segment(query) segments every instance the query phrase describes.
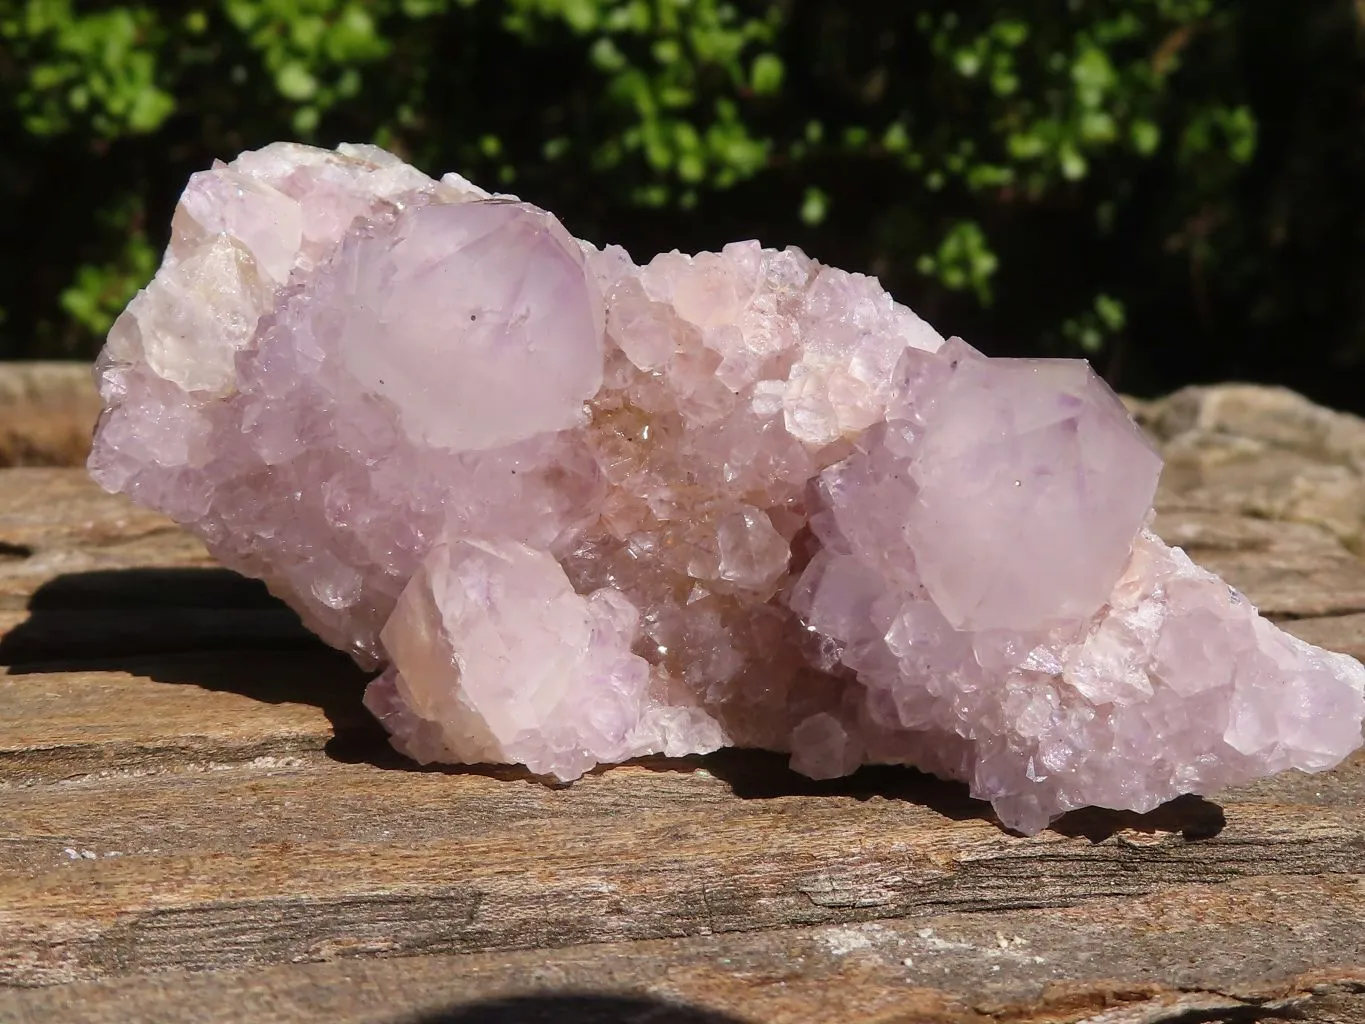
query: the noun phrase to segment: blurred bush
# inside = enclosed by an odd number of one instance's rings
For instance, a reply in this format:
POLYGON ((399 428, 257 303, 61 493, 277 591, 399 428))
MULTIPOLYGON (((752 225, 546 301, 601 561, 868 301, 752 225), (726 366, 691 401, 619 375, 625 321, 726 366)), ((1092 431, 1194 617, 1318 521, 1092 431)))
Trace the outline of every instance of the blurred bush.
POLYGON ((1365 361, 1365 116, 1365 49, 1355 0, 1320 0, 1288 7, 1280 0, 899 0, 235 0, 125 3, 67 0, 0 0, 0 319, 0 357, 91 356, 116 312, 155 269, 177 193, 191 171, 276 139, 378 141, 433 173, 449 169, 556 210, 577 235, 623 243, 640 259, 662 248, 710 249, 739 236, 801 246, 821 260, 874 273, 926 318, 994 353, 1087 354, 1117 385, 1144 392, 1215 376, 1275 379, 1339 404, 1363 404, 1350 372, 1365 361))

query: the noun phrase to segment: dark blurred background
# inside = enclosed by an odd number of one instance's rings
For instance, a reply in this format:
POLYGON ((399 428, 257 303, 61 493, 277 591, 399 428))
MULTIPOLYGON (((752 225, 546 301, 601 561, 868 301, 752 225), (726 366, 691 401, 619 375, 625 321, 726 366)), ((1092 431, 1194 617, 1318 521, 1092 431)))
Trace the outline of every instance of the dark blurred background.
POLYGON ((191 171, 274 140, 379 142, 433 174, 449 170, 555 210, 578 236, 624 244, 638 260, 662 249, 712 249, 739 237, 800 246, 821 261, 871 273, 944 332, 961 334, 992 354, 1085 354, 1116 387, 1140 395, 1219 378, 1282 383, 1341 408, 1365 406, 1365 0, 770 0, 216 0, 127 3, 69 0, 0 0, 0 358, 92 357, 115 314, 156 268, 177 194, 191 171))

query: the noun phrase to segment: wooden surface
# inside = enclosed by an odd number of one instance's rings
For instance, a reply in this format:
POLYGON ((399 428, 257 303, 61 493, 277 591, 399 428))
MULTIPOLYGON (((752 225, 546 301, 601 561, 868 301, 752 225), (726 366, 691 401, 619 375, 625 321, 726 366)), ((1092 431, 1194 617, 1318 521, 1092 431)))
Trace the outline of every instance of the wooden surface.
MULTIPOLYGON (((841 783, 806 783, 769 755, 744 753, 620 767, 553 789, 511 771, 419 771, 394 756, 358 703, 364 677, 315 642, 255 585, 215 568, 200 546, 166 521, 98 491, 75 469, 0 470, 0 666, 0 829, 0 1022, 364 1022, 754 1024, 912 1022, 1365 1020, 1365 756, 1322 776, 1289 775, 1204 799, 1186 798, 1145 817, 1083 811, 1032 840, 1008 835, 961 789, 900 769, 866 770, 841 783)), ((1157 526, 1304 638, 1365 657, 1365 565, 1357 556, 1365 513, 1365 425, 1299 404, 1244 422, 1246 398, 1219 391, 1138 410, 1172 456, 1157 526)))

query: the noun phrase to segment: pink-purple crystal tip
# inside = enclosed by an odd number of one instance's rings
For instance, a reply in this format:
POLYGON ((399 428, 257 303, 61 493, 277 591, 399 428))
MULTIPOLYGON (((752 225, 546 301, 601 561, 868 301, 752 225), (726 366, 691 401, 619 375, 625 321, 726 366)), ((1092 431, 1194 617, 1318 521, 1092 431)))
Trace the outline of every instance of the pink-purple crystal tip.
POLYGON ((518 763, 562 779, 643 754, 681 755, 741 744, 790 752, 794 769, 819 779, 845 775, 864 763, 906 763, 968 784, 1013 829, 1033 833, 1069 809, 1093 804, 1144 811, 1182 792, 1205 792, 1286 769, 1326 770, 1361 744, 1365 670, 1355 660, 1307 646, 1260 618, 1246 600, 1145 529, 1161 461, 1109 389, 1081 361, 988 359, 958 339, 946 341, 870 279, 748 241, 696 256, 666 253, 640 267, 621 248, 575 241, 551 214, 448 174, 437 182, 375 147, 274 145, 192 177, 176 212, 171 245, 153 282, 116 322, 97 368, 105 407, 89 468, 100 484, 168 514, 200 536, 222 563, 266 581, 322 638, 381 671, 365 697, 401 751, 420 761, 518 763))

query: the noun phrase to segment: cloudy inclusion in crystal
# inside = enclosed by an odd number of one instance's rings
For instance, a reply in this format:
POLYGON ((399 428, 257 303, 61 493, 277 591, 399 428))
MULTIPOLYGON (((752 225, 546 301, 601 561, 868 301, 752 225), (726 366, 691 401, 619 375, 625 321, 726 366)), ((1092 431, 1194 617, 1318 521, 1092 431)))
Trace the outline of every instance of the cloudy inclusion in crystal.
POLYGON ((224 564, 265 580, 321 637, 381 671, 365 698, 403 752, 420 761, 519 763, 562 780, 636 755, 701 753, 728 744, 791 751, 793 768, 819 779, 840 776, 865 763, 906 763, 965 782, 1013 828, 1034 833, 1064 811, 1090 803, 1142 811, 1182 792, 1204 792, 1288 768, 1327 769, 1360 744, 1365 672, 1356 661, 1305 645, 1268 624, 1238 595, 1145 529, 1160 461, 1111 392, 1081 361, 988 359, 956 338, 947 342, 871 280, 749 242, 692 257, 670 252, 639 266, 622 250, 574 241, 552 215, 449 175, 437 182, 372 146, 322 151, 279 143, 193 177, 175 214, 172 243, 157 277, 115 324, 98 366, 104 411, 89 467, 101 484, 169 514, 202 537, 224 564))
POLYGON ((340 363, 366 390, 391 402, 405 430, 415 443, 458 451, 486 450, 579 425, 585 404, 602 386, 603 315, 601 298, 584 267, 583 253, 554 218, 524 204, 491 201, 408 208, 392 227, 393 245, 405 254, 400 266, 379 246, 354 247, 344 271, 350 278, 353 306, 339 340, 340 363))
POLYGON ((1050 623, 1088 618, 1102 606, 1121 572, 1154 496, 1161 460, 1113 394, 1083 361, 966 358, 952 371, 923 427, 925 434, 908 465, 917 490, 906 511, 905 535, 929 594, 954 628, 1036 630, 1050 623))

